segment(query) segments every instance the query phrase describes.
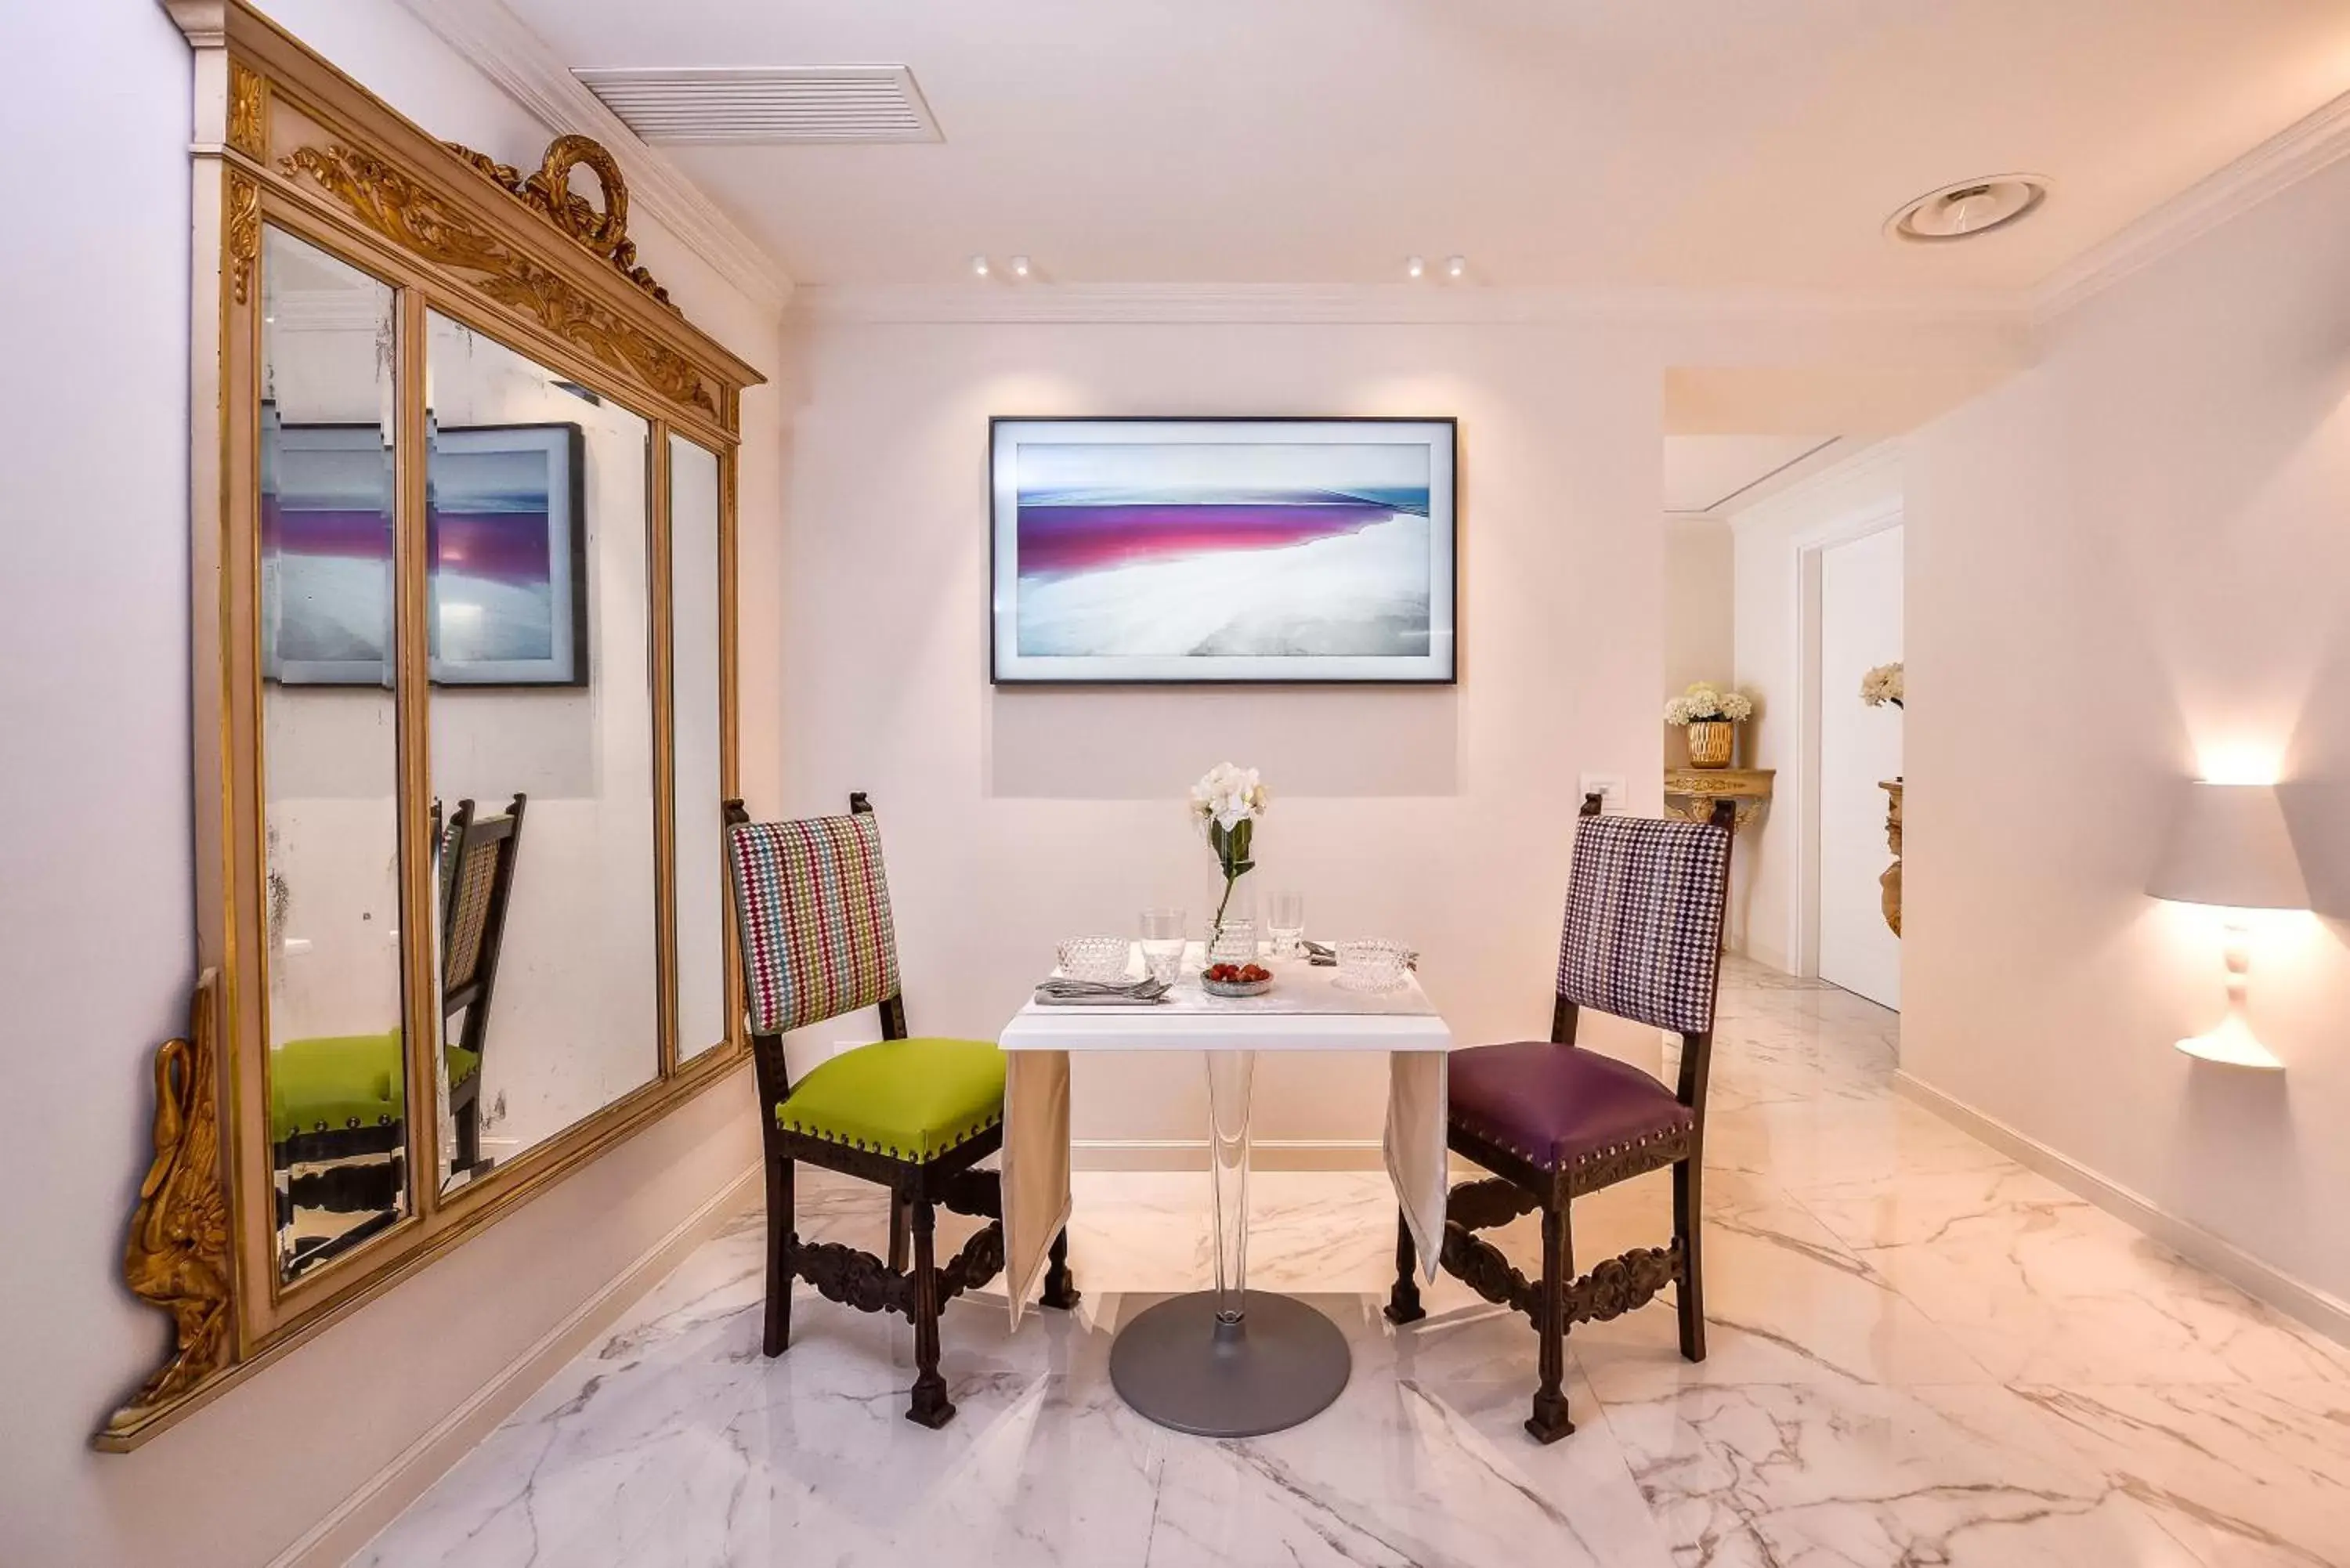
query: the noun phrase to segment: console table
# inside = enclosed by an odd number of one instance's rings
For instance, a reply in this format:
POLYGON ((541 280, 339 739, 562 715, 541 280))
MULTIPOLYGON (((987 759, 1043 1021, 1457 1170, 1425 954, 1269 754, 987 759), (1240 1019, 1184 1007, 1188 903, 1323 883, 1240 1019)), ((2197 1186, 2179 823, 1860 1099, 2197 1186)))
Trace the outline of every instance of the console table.
POLYGON ((1893 857, 1892 863, 1880 876, 1881 910, 1887 926, 1898 939, 1902 933, 1903 780, 1879 781, 1879 786, 1889 796, 1886 826, 1888 846, 1893 857))
POLYGON ((1669 767, 1664 772, 1663 792, 1667 814, 1695 823, 1709 823, 1716 801, 1731 800, 1734 806, 1733 830, 1743 828, 1772 798, 1775 769, 1752 769, 1669 767))

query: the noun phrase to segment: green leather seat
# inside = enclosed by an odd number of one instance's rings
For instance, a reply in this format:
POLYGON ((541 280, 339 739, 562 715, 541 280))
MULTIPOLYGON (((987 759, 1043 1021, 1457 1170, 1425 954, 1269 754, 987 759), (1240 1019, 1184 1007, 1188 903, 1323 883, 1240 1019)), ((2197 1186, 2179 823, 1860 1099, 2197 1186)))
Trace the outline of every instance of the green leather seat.
MULTIPOLYGON (((375 1034, 307 1038, 286 1043, 270 1053, 271 1140, 281 1143, 295 1134, 390 1125, 403 1115, 405 1093, 399 1030, 375 1034)), ((452 1044, 444 1049, 444 1065, 452 1087, 474 1075, 480 1068, 480 1054, 452 1044)))
POLYGON ((399 1119, 405 1106, 399 1031, 376 1034, 307 1038, 287 1042, 271 1053, 270 1074, 272 1141, 280 1142, 296 1134, 387 1125, 399 1119))
POLYGON ((873 1042, 834 1057, 806 1074, 775 1112, 782 1129, 910 1161, 928 1161, 999 1125, 1003 1119, 1005 1072, 1003 1054, 993 1043, 935 1038, 873 1042))

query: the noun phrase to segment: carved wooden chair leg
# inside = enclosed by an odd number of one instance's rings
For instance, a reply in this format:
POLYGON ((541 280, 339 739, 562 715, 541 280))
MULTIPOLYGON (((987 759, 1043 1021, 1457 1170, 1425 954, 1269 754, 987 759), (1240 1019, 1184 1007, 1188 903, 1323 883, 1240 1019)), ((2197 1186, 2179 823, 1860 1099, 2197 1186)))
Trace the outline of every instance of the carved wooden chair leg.
POLYGON ((1701 1261, 1701 1151, 1694 1147, 1688 1157, 1674 1166, 1675 1234, 1679 1254, 1680 1273, 1676 1292, 1681 1355, 1690 1362, 1701 1362, 1707 1357, 1701 1261))
POLYGON ((1544 1257, 1543 1276, 1538 1296, 1539 1385, 1525 1428, 1538 1440, 1547 1445, 1575 1431, 1564 1389, 1564 1357, 1565 1333, 1564 1301, 1565 1287, 1572 1272, 1572 1247, 1566 1201, 1563 1193, 1544 1208, 1542 1224, 1544 1257))
POLYGON ((1397 1273, 1389 1302, 1383 1314, 1390 1323, 1400 1325, 1419 1321, 1426 1316, 1418 1284, 1418 1262, 1417 1250, 1408 1222, 1399 1211, 1396 1256, 1397 1273))
POLYGON ((908 1225, 907 1200, 893 1189, 889 1200, 889 1223, 887 1262, 890 1271, 903 1273, 907 1267, 908 1225))
POLYGON ((782 1354, 789 1341, 794 1253, 796 1244, 795 1199, 795 1161, 772 1158, 768 1163, 767 1219, 768 1252, 763 1353, 771 1357, 782 1354))
POLYGON ((908 1418, 932 1429, 943 1427, 955 1414, 955 1407, 948 1398, 946 1384, 939 1370, 940 1354, 939 1325, 941 1303, 934 1254, 935 1210, 927 1197, 912 1204, 913 1278, 914 1287, 912 1302, 918 1372, 908 1413, 908 1418))
POLYGON ((1069 1267, 1067 1233, 1065 1228, 1056 1236, 1048 1252, 1048 1266, 1040 1300, 1045 1306, 1064 1311, 1073 1310, 1082 1299, 1081 1292, 1076 1288, 1069 1267))

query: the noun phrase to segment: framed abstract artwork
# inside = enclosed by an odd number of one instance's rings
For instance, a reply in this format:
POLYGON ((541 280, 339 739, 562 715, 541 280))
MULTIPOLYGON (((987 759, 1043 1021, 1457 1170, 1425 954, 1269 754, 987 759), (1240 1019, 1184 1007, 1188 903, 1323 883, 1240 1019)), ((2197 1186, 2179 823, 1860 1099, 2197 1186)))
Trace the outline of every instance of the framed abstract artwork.
MULTIPOLYGON (((582 431, 573 423, 439 428, 428 459, 429 666, 435 685, 585 686, 589 675, 582 431)), ((265 410, 262 525, 262 628, 264 677, 286 684, 386 685, 393 622, 392 472, 390 449, 376 424, 274 425, 265 410)))
POLYGON ((997 684, 1226 682, 1450 683, 1456 680, 1456 424, 1451 419, 995 419, 991 421, 993 559, 992 678, 997 684))

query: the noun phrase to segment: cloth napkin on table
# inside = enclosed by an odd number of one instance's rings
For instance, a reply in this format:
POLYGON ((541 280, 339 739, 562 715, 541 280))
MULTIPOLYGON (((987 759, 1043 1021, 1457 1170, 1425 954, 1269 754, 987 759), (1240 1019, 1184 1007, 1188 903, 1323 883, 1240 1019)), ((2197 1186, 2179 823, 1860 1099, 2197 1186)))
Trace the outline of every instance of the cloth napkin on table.
POLYGON ((1096 1006, 1155 1005, 1166 1001, 1171 986, 1150 979, 1128 981, 1107 982, 1083 981, 1055 976, 1040 982, 1035 990, 1035 1001, 1038 1005, 1096 1006))

